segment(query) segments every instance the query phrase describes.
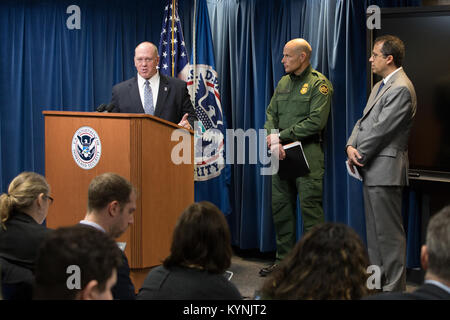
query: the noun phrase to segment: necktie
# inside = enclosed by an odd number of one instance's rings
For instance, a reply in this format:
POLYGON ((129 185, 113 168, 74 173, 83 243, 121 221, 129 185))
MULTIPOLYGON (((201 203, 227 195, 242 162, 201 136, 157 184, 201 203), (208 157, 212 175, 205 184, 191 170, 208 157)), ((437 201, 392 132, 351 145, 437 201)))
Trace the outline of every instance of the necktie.
POLYGON ((153 97, 151 88, 148 80, 145 81, 144 90, 144 110, 146 114, 154 115, 153 97))
POLYGON ((377 92, 377 96, 378 95, 384 86, 384 81, 382 81, 377 92))

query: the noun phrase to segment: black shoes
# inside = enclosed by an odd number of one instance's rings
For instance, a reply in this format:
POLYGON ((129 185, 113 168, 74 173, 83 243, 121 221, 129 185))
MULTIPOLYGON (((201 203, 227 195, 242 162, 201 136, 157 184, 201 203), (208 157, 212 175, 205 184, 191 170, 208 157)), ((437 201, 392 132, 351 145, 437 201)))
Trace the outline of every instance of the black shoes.
POLYGON ((261 277, 265 277, 266 276, 276 269, 278 266, 279 265, 275 263, 267 267, 262 268, 259 272, 259 274, 261 277))

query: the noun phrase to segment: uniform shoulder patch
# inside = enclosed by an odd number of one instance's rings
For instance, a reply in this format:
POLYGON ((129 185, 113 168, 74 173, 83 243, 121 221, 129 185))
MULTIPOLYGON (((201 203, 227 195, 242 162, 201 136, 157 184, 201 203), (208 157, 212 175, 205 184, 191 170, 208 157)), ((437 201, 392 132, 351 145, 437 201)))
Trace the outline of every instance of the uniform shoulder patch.
POLYGON ((323 95, 327 95, 329 91, 328 86, 326 84, 322 84, 319 88, 319 90, 323 95))

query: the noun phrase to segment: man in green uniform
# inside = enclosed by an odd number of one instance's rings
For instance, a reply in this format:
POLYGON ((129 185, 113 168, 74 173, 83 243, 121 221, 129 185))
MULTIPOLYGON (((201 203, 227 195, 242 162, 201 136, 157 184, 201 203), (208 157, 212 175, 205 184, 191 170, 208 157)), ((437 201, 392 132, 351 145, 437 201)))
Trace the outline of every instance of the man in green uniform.
POLYGON ((266 112, 267 120, 264 126, 267 131, 267 143, 269 148, 279 156, 280 161, 284 160, 285 154, 282 144, 297 141, 302 143, 305 155, 310 167, 310 173, 305 176, 282 181, 277 173, 272 176, 272 212, 275 226, 277 250, 275 264, 260 270, 260 276, 268 275, 296 244, 296 202, 298 193, 301 208, 304 230, 304 234, 315 225, 324 222, 324 214, 322 204, 322 198, 324 167, 324 153, 322 147, 322 132, 327 124, 333 91, 333 87, 326 77, 312 68, 310 64, 311 48, 308 42, 303 39, 293 39, 285 44, 282 61, 287 75, 283 76, 279 82, 266 112), (272 131, 278 130, 279 134, 272 131))

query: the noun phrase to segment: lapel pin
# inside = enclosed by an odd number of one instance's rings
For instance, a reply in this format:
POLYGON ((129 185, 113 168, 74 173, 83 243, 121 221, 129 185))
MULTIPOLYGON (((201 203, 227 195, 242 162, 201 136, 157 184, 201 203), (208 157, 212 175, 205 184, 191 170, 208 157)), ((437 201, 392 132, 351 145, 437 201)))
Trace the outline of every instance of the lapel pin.
POLYGON ((164 87, 164 91, 167 91, 167 87, 164 87))

